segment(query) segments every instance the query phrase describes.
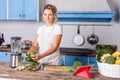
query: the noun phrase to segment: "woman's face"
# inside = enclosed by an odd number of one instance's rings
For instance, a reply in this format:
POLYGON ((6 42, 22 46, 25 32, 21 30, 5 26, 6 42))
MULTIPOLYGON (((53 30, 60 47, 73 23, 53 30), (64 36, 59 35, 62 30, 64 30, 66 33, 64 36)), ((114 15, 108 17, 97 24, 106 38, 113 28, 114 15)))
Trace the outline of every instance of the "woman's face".
POLYGON ((43 19, 47 25, 52 25, 54 23, 55 17, 55 16, 50 9, 45 9, 43 13, 43 19))

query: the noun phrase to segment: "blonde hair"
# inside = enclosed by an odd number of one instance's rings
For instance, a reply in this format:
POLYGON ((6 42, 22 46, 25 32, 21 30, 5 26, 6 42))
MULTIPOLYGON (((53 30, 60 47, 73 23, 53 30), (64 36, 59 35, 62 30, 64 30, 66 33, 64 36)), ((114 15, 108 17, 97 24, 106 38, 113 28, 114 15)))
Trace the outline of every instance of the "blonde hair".
POLYGON ((45 9, 50 9, 55 17, 54 21, 57 20, 57 10, 56 6, 51 4, 49 4, 45 5, 45 7, 43 9, 43 13, 45 9))

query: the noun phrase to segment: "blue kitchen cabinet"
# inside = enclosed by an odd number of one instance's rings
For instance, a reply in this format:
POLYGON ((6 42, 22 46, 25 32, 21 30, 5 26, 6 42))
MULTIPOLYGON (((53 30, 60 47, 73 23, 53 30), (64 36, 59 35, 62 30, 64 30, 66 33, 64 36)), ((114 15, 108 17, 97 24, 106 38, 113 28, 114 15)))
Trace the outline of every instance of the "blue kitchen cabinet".
POLYGON ((0 62, 10 62, 10 53, 8 52, 0 52, 0 62))
POLYGON ((87 65, 88 63, 88 58, 87 57, 79 56, 61 56, 60 63, 62 65, 68 66, 72 66, 75 61, 79 61, 82 62, 83 65, 87 65))
MULTIPOLYGON (((0 62, 10 62, 10 56, 11 52, 0 52, 0 62)), ((25 60, 26 54, 24 53, 22 53, 22 61, 25 62, 25 60)))
POLYGON ((66 56, 62 55, 60 58, 60 65, 71 66, 72 66, 75 61, 79 61, 82 62, 82 65, 94 65, 93 68, 98 68, 97 64, 96 59, 95 57, 88 57, 84 56, 86 57, 82 56, 66 56))
POLYGON ((98 68, 97 62, 96 61, 96 57, 89 57, 89 64, 93 64, 94 65, 93 68, 98 68))
POLYGON ((9 20, 37 20, 37 0, 8 0, 8 9, 9 15, 8 13, 9 17, 8 15, 9 20))
POLYGON ((6 7, 6 0, 0 0, 0 20, 6 20, 7 19, 7 15, 5 14, 7 14, 6 9, 7 5, 6 7))
POLYGON ((75 56, 66 56, 66 60, 65 65, 68 66, 72 66, 75 60, 75 56))
POLYGON ((74 56, 61 56, 61 57, 60 61, 61 65, 68 66, 72 66, 74 62, 74 58, 75 60, 74 56))

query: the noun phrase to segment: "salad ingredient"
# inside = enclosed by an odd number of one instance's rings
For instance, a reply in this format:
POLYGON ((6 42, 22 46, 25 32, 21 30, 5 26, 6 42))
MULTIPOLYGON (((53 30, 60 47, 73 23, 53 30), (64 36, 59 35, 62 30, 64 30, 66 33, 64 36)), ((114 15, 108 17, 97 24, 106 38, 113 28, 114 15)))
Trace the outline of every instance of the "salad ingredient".
POLYGON ((29 63, 28 67, 27 65, 26 68, 28 70, 36 70, 36 69, 39 64, 38 62, 32 59, 32 57, 36 56, 35 55, 35 52, 30 52, 30 54, 27 54, 25 59, 27 63, 29 63))
POLYGON ((120 64, 120 60, 115 60, 115 64, 120 64))
POLYGON ((115 51, 112 55, 114 57, 120 56, 120 52, 119 51, 115 51))
POLYGON ((106 59, 106 63, 110 64, 114 64, 115 62, 115 58, 112 56, 108 56, 106 59))
POLYGON ((110 53, 106 54, 102 54, 104 55, 102 56, 100 61, 102 62, 106 62, 106 58, 112 55, 108 54, 110 53))

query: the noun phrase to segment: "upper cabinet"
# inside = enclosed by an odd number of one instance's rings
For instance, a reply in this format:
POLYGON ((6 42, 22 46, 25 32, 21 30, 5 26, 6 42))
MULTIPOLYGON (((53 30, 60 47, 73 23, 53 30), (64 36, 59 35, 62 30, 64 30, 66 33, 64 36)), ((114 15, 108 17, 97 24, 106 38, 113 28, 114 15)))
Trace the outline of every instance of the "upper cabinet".
POLYGON ((7 15, 5 14, 7 14, 6 9, 7 5, 6 7, 6 0, 0 0, 0 20, 6 20, 7 19, 7 15))
POLYGON ((37 0, 8 0, 8 20, 37 20, 37 0))
POLYGON ((0 0, 0 20, 37 20, 38 22, 39 18, 39 0, 0 0))

